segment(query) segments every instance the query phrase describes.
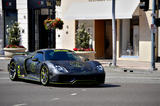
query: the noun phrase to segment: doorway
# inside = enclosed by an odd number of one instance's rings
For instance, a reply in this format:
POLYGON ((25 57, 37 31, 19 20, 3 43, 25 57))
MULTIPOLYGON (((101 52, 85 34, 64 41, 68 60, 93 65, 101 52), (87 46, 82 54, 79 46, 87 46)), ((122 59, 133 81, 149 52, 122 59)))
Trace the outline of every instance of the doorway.
POLYGON ((49 15, 48 16, 48 12, 45 12, 45 15, 43 12, 43 15, 41 9, 30 9, 29 12, 29 51, 34 51, 38 49, 53 48, 55 48, 55 30, 53 31, 46 30, 44 26, 44 20, 46 20, 47 19, 49 15))
POLYGON ((48 47, 49 44, 48 39, 49 41, 48 36, 50 36, 51 32, 50 34, 50 31, 46 30, 44 26, 44 20, 47 19, 48 15, 39 15, 39 49, 49 48, 48 47))
POLYGON ((105 23, 105 33, 104 37, 105 35, 104 40, 104 49, 105 47, 104 52, 105 52, 104 55, 105 53, 104 58, 108 59, 112 59, 112 20, 106 20, 105 23))
POLYGON ((103 59, 104 57, 104 42, 105 28, 105 21, 103 20, 95 20, 95 49, 96 53, 95 57, 98 59, 103 59))
POLYGON ((95 20, 95 45, 96 55, 95 55, 97 59, 112 59, 112 20, 95 20))
POLYGON ((44 26, 44 20, 45 20, 50 16, 46 15, 39 15, 39 49, 50 48, 55 48, 56 40, 55 34, 55 30, 46 30, 44 26))

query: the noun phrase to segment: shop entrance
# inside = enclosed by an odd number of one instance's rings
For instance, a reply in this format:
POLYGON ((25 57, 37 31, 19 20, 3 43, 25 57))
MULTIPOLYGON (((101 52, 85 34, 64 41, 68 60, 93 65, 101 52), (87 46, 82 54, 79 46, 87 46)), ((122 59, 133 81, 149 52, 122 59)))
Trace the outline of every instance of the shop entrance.
POLYGON ((30 9, 29 12, 29 51, 34 51, 40 49, 51 48, 55 48, 55 31, 50 31, 45 29, 44 24, 44 20, 48 18, 49 17, 48 12, 49 11, 45 11, 49 9, 44 9, 42 13, 42 10, 43 9, 30 9))
POLYGON ((95 42, 96 58, 98 59, 102 59, 106 58, 107 59, 111 59, 112 57, 112 21, 110 20, 95 20, 95 42))
POLYGON ((106 20, 105 23, 105 33, 104 37, 105 35, 104 39, 104 43, 105 47, 104 45, 105 51, 104 49, 105 54, 104 52, 105 55, 103 56, 107 59, 112 59, 112 21, 110 20, 106 20))
POLYGON ((49 45, 48 39, 49 41, 48 36, 50 36, 50 31, 49 31, 44 28, 44 24, 43 24, 45 19, 47 19, 48 15, 39 15, 39 49, 49 48, 48 47, 48 43, 49 45))

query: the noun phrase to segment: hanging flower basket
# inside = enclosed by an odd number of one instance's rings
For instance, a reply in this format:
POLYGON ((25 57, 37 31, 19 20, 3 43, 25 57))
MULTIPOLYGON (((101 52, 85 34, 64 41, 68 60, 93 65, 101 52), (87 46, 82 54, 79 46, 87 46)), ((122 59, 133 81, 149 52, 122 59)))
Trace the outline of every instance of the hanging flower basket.
POLYGON ((64 24, 62 20, 59 18, 54 19, 54 20, 49 18, 45 20, 44 21, 44 26, 46 30, 60 29, 63 29, 63 24, 64 24))

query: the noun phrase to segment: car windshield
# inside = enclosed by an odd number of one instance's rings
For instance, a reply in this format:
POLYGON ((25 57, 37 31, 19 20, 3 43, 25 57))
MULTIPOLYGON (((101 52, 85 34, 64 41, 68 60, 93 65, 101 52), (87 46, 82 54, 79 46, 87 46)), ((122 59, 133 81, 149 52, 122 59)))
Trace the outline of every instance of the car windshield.
POLYGON ((60 51, 49 50, 45 52, 45 60, 58 60, 58 61, 62 60, 66 60, 73 61, 80 60, 80 59, 77 55, 72 52, 64 51, 58 50, 60 51))

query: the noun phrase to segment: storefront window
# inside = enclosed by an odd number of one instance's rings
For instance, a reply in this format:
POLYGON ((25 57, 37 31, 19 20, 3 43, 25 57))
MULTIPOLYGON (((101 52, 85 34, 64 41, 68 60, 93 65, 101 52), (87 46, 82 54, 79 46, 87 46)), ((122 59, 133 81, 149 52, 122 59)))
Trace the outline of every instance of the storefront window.
POLYGON ((134 17, 131 19, 127 19, 121 20, 121 24, 120 35, 121 35, 120 40, 120 44, 121 56, 139 56, 139 17, 137 16, 135 17, 134 17))
MULTIPOLYGON (((94 40, 93 35, 93 21, 91 20, 79 20, 77 21, 76 30, 76 48, 81 48, 81 45, 85 44, 84 43, 84 42, 88 45, 85 45, 88 47, 83 46, 86 48, 93 48, 93 38, 94 40), (85 41, 82 43, 81 41, 82 44, 78 43, 79 39, 78 38, 79 33, 78 35, 78 31, 81 32, 83 32, 80 30, 84 29, 84 33, 85 33, 90 37, 84 36, 86 37, 83 37, 85 41)), ((81 40, 83 39, 81 38, 80 38, 81 40)))
POLYGON ((5 17, 4 15, 5 19, 4 17, 5 21, 5 47, 8 43, 8 38, 7 29, 6 31, 7 27, 10 27, 16 20, 17 22, 17 11, 15 10, 5 10, 5 17))

